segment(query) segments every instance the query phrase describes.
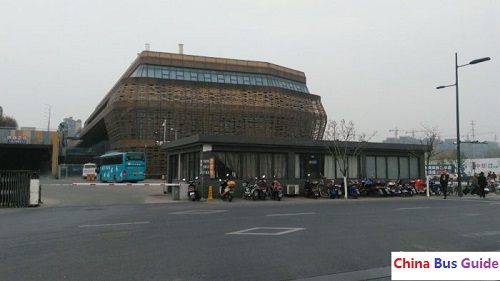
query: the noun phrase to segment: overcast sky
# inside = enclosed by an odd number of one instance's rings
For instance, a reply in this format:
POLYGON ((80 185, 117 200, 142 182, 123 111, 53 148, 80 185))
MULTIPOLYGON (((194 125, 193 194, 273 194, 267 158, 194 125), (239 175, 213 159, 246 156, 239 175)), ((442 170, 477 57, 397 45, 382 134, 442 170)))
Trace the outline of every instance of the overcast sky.
POLYGON ((400 136, 411 136, 413 130, 418 138, 422 126, 437 127, 444 138, 456 138, 455 91, 453 87, 437 90, 436 86, 455 84, 455 52, 461 65, 482 57, 491 57, 491 61, 459 68, 460 111, 461 135, 471 138, 473 121, 475 139, 493 141, 500 136, 500 0, 421 0, 411 1, 349 0, 301 1, 255 0, 251 1, 219 0, 140 1, 118 0, 0 0, 0 104, 5 114, 15 118, 21 127, 47 128, 50 107, 50 128, 55 129, 67 116, 85 121, 105 95, 148 43, 153 51, 178 52, 178 43, 184 43, 184 54, 270 62, 305 72, 310 93, 320 95, 329 120, 353 120, 358 132, 370 134, 377 131, 372 141, 381 141, 388 137, 394 137, 396 127, 400 136))

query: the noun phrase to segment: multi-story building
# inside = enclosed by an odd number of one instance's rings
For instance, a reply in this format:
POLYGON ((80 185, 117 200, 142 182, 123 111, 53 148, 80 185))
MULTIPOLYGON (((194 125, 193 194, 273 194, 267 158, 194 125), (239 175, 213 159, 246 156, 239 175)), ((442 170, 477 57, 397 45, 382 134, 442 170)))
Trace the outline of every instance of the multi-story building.
POLYGON ((169 141, 199 134, 224 136, 280 138, 289 138, 297 140, 321 140, 326 126, 327 117, 319 96, 309 92, 304 72, 265 62, 240 60, 148 51, 143 51, 99 104, 86 122, 80 136, 80 147, 93 147, 95 154, 104 153, 105 149, 128 150, 141 150, 147 153, 149 174, 163 174, 166 168, 165 152, 159 145, 169 141))

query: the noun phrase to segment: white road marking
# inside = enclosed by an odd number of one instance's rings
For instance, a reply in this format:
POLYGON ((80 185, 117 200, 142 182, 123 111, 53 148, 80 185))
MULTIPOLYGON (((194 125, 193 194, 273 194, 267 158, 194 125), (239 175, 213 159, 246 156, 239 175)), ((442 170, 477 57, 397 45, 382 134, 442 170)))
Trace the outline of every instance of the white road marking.
POLYGON ((151 222, 147 221, 144 221, 140 222, 131 222, 123 223, 105 224, 87 225, 80 225, 79 227, 83 228, 86 227, 100 227, 111 226, 128 225, 144 224, 148 224, 151 222))
POLYGON ((463 236, 468 237, 478 237, 495 236, 500 235, 500 230, 497 230, 493 231, 489 231, 473 233, 463 234, 463 236))
POLYGON ((169 214, 211 214, 216 213, 225 212, 228 210, 191 210, 189 211, 175 212, 169 214))
POLYGON ((257 227, 249 229, 233 232, 227 233, 225 234, 236 235, 271 235, 276 236, 298 231, 307 229, 305 228, 293 228, 273 227, 257 227), (275 232, 269 232, 271 231, 277 231, 275 232))
POLYGON ((307 213, 296 213, 280 214, 271 214, 265 215, 270 217, 273 216, 288 216, 305 215, 313 215, 317 213, 314 212, 311 212, 307 213))
POLYGON ((416 210, 425 209, 429 209, 432 207, 413 207, 411 208, 397 208, 397 210, 416 210))

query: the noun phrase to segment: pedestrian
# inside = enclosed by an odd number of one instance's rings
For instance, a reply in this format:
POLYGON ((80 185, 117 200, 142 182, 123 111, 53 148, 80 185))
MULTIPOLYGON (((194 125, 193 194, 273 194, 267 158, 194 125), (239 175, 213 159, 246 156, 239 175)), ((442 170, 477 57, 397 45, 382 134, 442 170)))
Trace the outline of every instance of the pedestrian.
POLYGON ((485 198, 485 188, 487 185, 487 180, 484 174, 484 172, 480 172, 478 179, 479 193, 480 197, 485 198))
POLYGON ((449 175, 448 170, 446 170, 441 174, 440 179, 440 181, 441 189, 444 195, 444 199, 448 198, 447 197, 447 191, 448 187, 449 175))

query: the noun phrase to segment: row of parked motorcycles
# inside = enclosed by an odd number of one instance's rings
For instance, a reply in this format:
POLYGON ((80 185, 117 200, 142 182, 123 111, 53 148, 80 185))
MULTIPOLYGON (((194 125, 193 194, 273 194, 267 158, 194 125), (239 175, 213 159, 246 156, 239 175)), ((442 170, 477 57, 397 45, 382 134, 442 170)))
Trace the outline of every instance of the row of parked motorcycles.
MULTIPOLYGON (((244 192, 242 197, 245 199, 260 200, 264 200, 268 197, 274 200, 280 201, 283 197, 284 193, 282 184, 274 177, 269 188, 265 175, 260 178, 256 177, 252 183, 248 180, 243 181, 244 192)), ((234 189, 236 185, 235 181, 230 179, 228 173, 225 179, 219 179, 220 184, 219 187, 219 192, 220 198, 224 201, 232 202, 234 195, 234 189)), ((188 198, 192 201, 200 200, 200 196, 197 190, 197 186, 199 183, 197 176, 194 180, 185 181, 188 183, 188 198)))
MULTIPOLYGON (((398 180, 392 181, 366 178, 361 180, 353 179, 348 179, 346 184, 347 186, 347 198, 357 199, 359 197, 385 197, 402 196, 404 197, 413 196, 424 192, 422 188, 416 188, 424 183, 420 182, 412 181, 406 183, 398 180)), ((321 175, 319 179, 311 179, 309 174, 308 174, 304 188, 305 196, 311 198, 317 198, 321 197, 328 198, 344 198, 345 196, 346 190, 343 179, 327 179, 321 175)))
MULTIPOLYGON (((219 179, 220 183, 219 192, 220 198, 224 201, 232 202, 234 195, 234 189, 236 185, 235 181, 229 179, 229 175, 227 175, 225 180, 219 179)), ((188 199, 192 201, 196 201, 202 199, 197 189, 197 185, 199 185, 198 176, 193 180, 185 180, 188 184, 188 192, 187 190, 188 199)))
POLYGON ((254 201, 259 200, 264 200, 268 197, 273 200, 279 201, 283 198, 284 190, 283 186, 276 178, 274 175, 269 187, 267 181, 265 174, 260 179, 257 177, 254 178, 253 182, 249 180, 244 180, 243 183, 244 191, 243 195, 243 199, 250 199, 254 201))
MULTIPOLYGON (((345 197, 345 188, 342 181, 336 181, 331 179, 327 179, 321 175, 319 179, 311 179, 310 174, 308 174, 305 182, 304 191, 305 197, 317 199, 318 197, 332 198, 332 199, 345 197)), ((356 185, 352 182, 349 182, 347 186, 347 194, 349 198, 357 199, 360 194, 360 192, 356 185)))

